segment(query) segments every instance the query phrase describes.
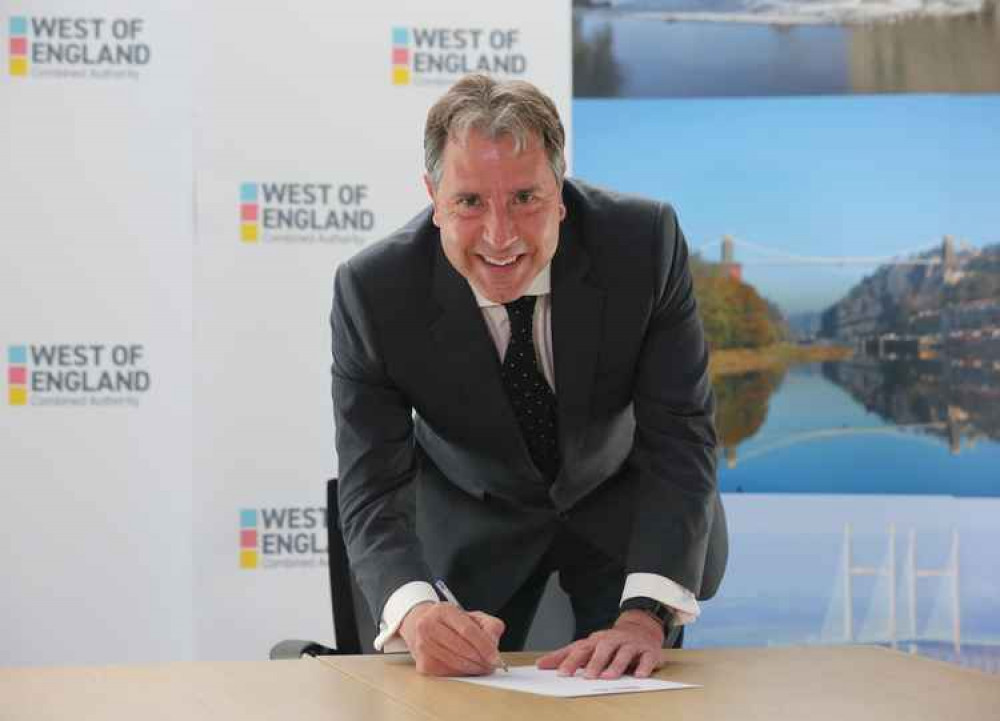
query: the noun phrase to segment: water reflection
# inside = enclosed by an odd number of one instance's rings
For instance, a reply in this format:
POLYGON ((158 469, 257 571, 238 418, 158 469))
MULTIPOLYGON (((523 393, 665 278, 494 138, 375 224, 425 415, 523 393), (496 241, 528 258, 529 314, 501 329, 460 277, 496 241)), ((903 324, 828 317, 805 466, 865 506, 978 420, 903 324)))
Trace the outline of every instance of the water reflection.
POLYGON ((857 359, 847 362, 822 364, 823 375, 845 390, 867 410, 898 426, 917 427, 947 443, 952 453, 960 453, 962 442, 970 445, 981 439, 1000 440, 1000 379, 993 371, 980 368, 957 366, 949 361, 896 361, 872 359, 857 359))
POLYGON ((574 83, 573 92, 576 97, 603 97, 620 95, 622 81, 622 72, 613 54, 613 31, 610 25, 599 26, 586 37, 582 29, 582 19, 574 12, 572 24, 573 60, 574 83))
POLYGON ((879 23, 855 27, 850 30, 849 55, 851 88, 858 93, 893 92, 995 92, 1000 89, 1000 14, 997 1, 986 2, 982 13, 951 17, 915 17, 888 24, 879 23))
POLYGON ((717 403, 716 414, 716 427, 727 462, 732 467, 737 462, 736 449, 740 444, 756 435, 766 420, 770 397, 780 388, 787 370, 782 369, 722 376, 713 380, 717 403))
MULTIPOLYGON (((641 10, 577 7, 573 8, 574 94, 578 97, 678 97, 920 92, 1000 92, 1000 0, 986 0, 980 13, 946 16, 921 16, 859 24, 788 25, 765 22, 701 22, 679 18, 657 19, 643 14, 641 10)), ((700 3, 688 3, 685 12, 700 8, 700 3)))
POLYGON ((905 361, 858 358, 847 361, 797 365, 785 370, 749 373, 713 379, 719 400, 717 416, 721 441, 720 486, 726 491, 754 493, 835 493, 944 494, 967 496, 1000 496, 1000 393, 1000 375, 993 369, 962 367, 947 361, 905 361))

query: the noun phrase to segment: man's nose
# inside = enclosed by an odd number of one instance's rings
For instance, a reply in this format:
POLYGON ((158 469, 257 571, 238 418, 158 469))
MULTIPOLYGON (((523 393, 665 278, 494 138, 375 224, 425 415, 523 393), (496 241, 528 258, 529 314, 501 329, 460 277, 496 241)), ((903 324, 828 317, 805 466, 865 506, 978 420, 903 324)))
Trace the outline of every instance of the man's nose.
POLYGON ((509 209, 505 203, 490 203, 488 208, 484 226, 484 240, 496 249, 501 250, 511 245, 517 238, 517 231, 509 209))

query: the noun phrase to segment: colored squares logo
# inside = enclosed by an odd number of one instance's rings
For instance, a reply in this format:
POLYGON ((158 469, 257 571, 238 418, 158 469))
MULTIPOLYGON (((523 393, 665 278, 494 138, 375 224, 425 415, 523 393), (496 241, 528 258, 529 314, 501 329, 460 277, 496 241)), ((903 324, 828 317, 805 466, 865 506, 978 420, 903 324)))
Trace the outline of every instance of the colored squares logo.
POLYGON ((8 401, 10 406, 22 406, 27 405, 28 394, 27 387, 27 346, 8 346, 8 401))
POLYGON ((407 28, 395 27, 392 31, 392 85, 410 85, 411 78, 410 63, 409 32, 407 28))
POLYGON ((27 18, 20 16, 11 16, 9 20, 9 75, 22 77, 28 75, 28 65, 27 18))
POLYGON ((258 187, 256 183, 242 183, 240 187, 240 239, 246 243, 256 243, 259 238, 259 229, 258 218, 259 214, 258 187))
POLYGON ((240 514, 240 553, 239 560, 241 569, 256 569, 258 565, 258 542, 257 519, 257 511, 253 509, 241 509, 240 514))

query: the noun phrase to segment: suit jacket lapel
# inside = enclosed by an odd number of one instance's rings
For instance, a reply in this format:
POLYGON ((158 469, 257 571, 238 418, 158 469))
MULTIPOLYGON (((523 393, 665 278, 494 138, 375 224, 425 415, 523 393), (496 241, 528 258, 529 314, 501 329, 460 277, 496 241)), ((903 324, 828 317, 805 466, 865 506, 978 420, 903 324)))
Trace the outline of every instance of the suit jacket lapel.
POLYGON ((472 411, 489 414, 495 430, 487 442, 497 446, 500 457, 519 460, 524 472, 536 475, 538 481, 543 479, 532 462, 501 380, 500 361, 497 351, 468 282, 452 266, 438 244, 434 265, 433 295, 441 314, 431 322, 429 331, 440 352, 442 373, 450 374, 462 391, 463 397, 456 399, 472 411))
POLYGON ((572 221, 563 224, 558 249, 552 264, 552 327, 555 376, 559 414, 560 445, 562 456, 562 467, 555 485, 560 484, 583 438, 590 406, 590 400, 602 332, 602 317, 605 298, 604 290, 591 282, 587 273, 591 262, 579 239, 579 227, 572 221))

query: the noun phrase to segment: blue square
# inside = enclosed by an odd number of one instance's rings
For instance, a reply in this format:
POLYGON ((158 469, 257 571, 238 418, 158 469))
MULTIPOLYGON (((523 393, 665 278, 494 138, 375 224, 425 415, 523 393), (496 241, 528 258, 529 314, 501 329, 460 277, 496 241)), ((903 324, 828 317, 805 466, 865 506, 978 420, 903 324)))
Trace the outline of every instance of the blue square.
POLYGON ((406 46, 409 42, 409 34, 407 28, 397 27, 392 30, 393 44, 397 46, 406 46))
POLYGON ((257 528, 257 511, 254 509, 242 509, 240 513, 240 522, 241 528, 257 528))
POLYGON ((8 346, 8 364, 27 364, 27 357, 26 346, 8 346))
POLYGON ((10 18, 10 35, 28 35, 28 18, 21 16, 10 18))
POLYGON ((253 203, 257 202, 258 195, 257 184, 253 183, 242 183, 240 190, 241 202, 249 203, 253 203))

